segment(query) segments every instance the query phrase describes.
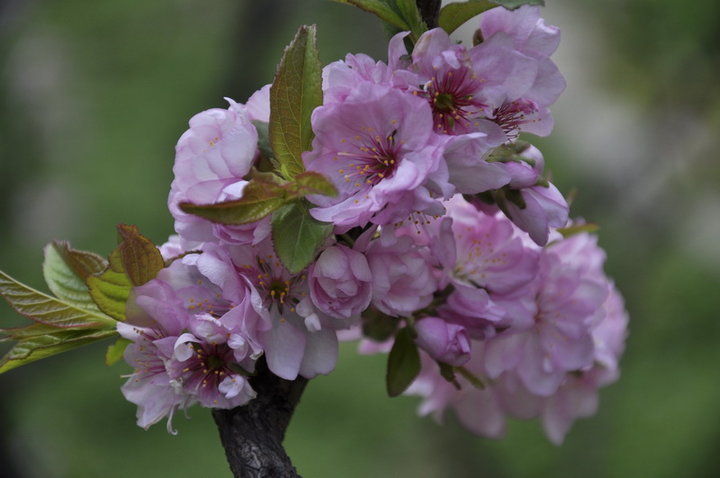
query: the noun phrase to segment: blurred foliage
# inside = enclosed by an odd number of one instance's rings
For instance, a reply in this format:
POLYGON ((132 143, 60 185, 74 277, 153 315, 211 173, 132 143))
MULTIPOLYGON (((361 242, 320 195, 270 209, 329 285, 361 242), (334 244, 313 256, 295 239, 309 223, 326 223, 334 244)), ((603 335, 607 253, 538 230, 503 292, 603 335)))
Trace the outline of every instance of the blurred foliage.
MULTIPOLYGON (((561 190, 579 189, 573 212, 601 225, 601 243, 608 251, 607 269, 625 295, 632 321, 621 381, 601 391, 600 413, 575 425, 561 448, 546 441, 537 422, 511 424, 505 440, 493 441, 472 436, 448 416, 444 427, 415 416, 416 398, 387 399, 384 389, 384 357, 356 356, 353 344, 344 345, 337 372, 311 382, 288 432, 287 447, 301 473, 309 477, 407 476, 412 477, 497 477, 554 476, 615 477, 708 477, 720 475, 716 451, 720 436, 719 390, 716 367, 720 360, 720 302, 715 295, 719 281, 720 168, 716 159, 720 121, 719 3, 706 0, 685 4, 671 0, 547 1, 546 17, 565 31, 557 61, 569 80, 568 93, 558 104, 556 135, 534 142, 542 148, 561 190), (577 103, 597 96, 596 103, 577 103)), ((383 27, 370 15, 324 0, 198 1, 187 0, 127 1, 0 1, 0 268, 33 285, 41 286, 42 245, 53 239, 69 239, 76 247, 106 254, 115 246, 115 223, 131 223, 159 244, 173 231, 165 204, 172 175, 173 145, 194 113, 223 105, 223 95, 241 101, 270 80, 283 50, 301 23, 317 23, 323 64, 359 50, 385 60, 383 27)), ((0 377, 0 443, 4 476, 64 478, 140 476, 230 476, 209 411, 191 409, 192 420, 175 416, 176 437, 168 435, 161 423, 146 432, 134 425, 134 408, 119 392, 127 365, 103 366, 104 346, 93 346, 0 377)), ((18 318, 2 303, 2 325, 16 323, 18 318)))

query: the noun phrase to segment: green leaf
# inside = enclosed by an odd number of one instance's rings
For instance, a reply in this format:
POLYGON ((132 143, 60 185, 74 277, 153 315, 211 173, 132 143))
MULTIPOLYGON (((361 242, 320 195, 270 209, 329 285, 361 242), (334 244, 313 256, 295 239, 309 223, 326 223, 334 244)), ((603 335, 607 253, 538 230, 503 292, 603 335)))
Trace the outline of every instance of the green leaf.
POLYGON ((114 364, 123 358, 124 351, 131 342, 131 341, 123 337, 119 337, 115 343, 111 344, 108 348, 106 352, 105 361, 106 365, 110 366, 114 364))
POLYGON ((427 29, 427 27, 422 19, 420 12, 417 6, 416 0, 391 0, 394 2, 396 10, 398 11, 403 20, 408 26, 408 30, 410 30, 413 41, 416 41, 427 29))
POLYGON ((322 67, 318 55, 315 26, 301 26, 294 39, 288 46, 280 63, 270 90, 270 113, 269 134, 270 142, 282 176, 289 180, 305 170, 300 154, 310 149, 313 136, 311 124, 311 114, 314 109, 322 104, 322 67))
POLYGON ((4 373, 17 367, 91 343, 117 335, 116 330, 103 330, 89 329, 87 330, 65 330, 54 334, 38 336, 19 341, 0 361, 0 373, 4 373))
POLYGON ((396 336, 395 341, 388 357, 388 362, 386 378, 386 384, 388 395, 394 397, 399 395, 406 390, 419 374, 421 365, 418 350, 412 336, 411 328, 405 327, 396 336))
POLYGON ((438 22, 440 27, 444 29, 449 34, 453 32, 467 21, 485 11, 498 6, 497 3, 486 0, 471 0, 461 3, 451 3, 446 5, 441 9, 438 22))
MULTIPOLYGON (((100 312, 90 295, 87 286, 84 281, 73 268, 69 245, 62 242, 52 242, 44 248, 43 274, 46 282, 52 293, 59 298, 71 304, 83 309, 100 312)), ((77 253, 80 251, 73 251, 77 253)))
POLYGON ((70 267, 77 276, 84 280, 91 275, 100 273, 106 269, 108 264, 104 258, 94 253, 72 249, 67 241, 54 241, 53 244, 57 252, 62 256, 62 260, 70 267))
POLYGON ((580 224, 558 229, 557 230, 564 238, 568 238, 577 234, 584 233, 591 233, 595 232, 599 230, 599 225, 592 223, 587 223, 585 224, 580 224))
POLYGON ((125 307, 133 285, 128 275, 125 271, 122 259, 121 249, 117 248, 110 254, 108 268, 101 274, 88 277, 86 280, 91 296, 101 311, 117 320, 125 320, 125 307))
POLYGON ((299 200, 286 205, 274 213, 272 220, 272 237, 276 253, 287 269, 294 274, 299 273, 315 259, 318 249, 333 230, 333 224, 318 221, 310 215, 308 204, 305 200, 299 200))
POLYGON ((0 270, 0 293, 18 313, 36 322, 60 328, 115 328, 115 321, 100 312, 81 308, 73 304, 58 298, 47 295, 17 281, 0 270))
POLYGON ((243 224, 258 221, 283 205, 288 201, 289 194, 286 188, 273 182, 259 179, 252 179, 244 189, 241 199, 206 205, 198 205, 190 203, 181 203, 180 207, 184 212, 196 215, 217 223, 226 224, 243 224))
POLYGON ((30 338, 46 335, 51 335, 56 333, 61 330, 67 330, 42 323, 34 323, 28 326, 13 328, 8 328, 0 329, 0 334, 7 336, 0 339, 0 342, 4 342, 12 340, 15 341, 21 341, 30 338))
POLYGON ((455 376, 455 369, 452 365, 442 362, 437 362, 440 372, 441 376, 447 381, 455 386, 456 389, 460 390, 461 387, 455 376))
POLYGON ((396 333, 401 319, 390 316, 383 313, 373 307, 366 310, 362 315, 362 323, 363 335, 378 342, 383 342, 391 338, 396 333))
POLYGON ((539 6, 545 6, 544 0, 493 0, 493 2, 504 7, 509 10, 513 10, 518 8, 524 5, 539 6))
POLYGON ((253 120, 252 123, 255 127, 258 134, 258 149, 263 157, 268 159, 274 164, 276 164, 276 159, 270 143, 269 136, 269 123, 257 120, 253 120))
POLYGON ((294 180, 295 187, 297 188, 297 196, 300 197, 311 194, 318 194, 332 197, 337 196, 338 192, 334 185, 322 174, 312 171, 306 171, 296 176, 294 180))
POLYGON ((157 276, 158 272, 164 268, 164 260, 160 252, 153 242, 140 234, 136 226, 120 224, 117 227, 120 242, 118 247, 122 261, 123 268, 130 280, 134 286, 140 286, 153 279, 157 276))
POLYGON ((363 10, 374 14, 384 21, 398 28, 402 31, 412 30, 410 26, 387 2, 380 0, 332 0, 336 2, 355 6, 363 10))

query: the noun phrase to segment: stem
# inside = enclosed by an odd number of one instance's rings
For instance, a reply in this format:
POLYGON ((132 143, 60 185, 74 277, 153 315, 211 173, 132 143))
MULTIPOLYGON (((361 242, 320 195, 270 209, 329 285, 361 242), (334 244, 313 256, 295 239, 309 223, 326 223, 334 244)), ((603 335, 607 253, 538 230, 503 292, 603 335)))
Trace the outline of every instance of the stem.
POLYGON ((429 29, 436 28, 438 25, 438 21, 439 13, 441 5, 441 0, 416 0, 417 7, 420 10, 421 16, 423 20, 429 29))
POLYGON ((256 374, 250 379, 250 383, 258 396, 245 405, 230 410, 216 409, 212 412, 232 472, 235 477, 249 478, 272 477, 286 478, 299 477, 282 445, 284 435, 295 408, 307 383, 306 378, 298 377, 294 382, 281 379, 270 372, 264 360, 259 360, 256 367, 256 374))

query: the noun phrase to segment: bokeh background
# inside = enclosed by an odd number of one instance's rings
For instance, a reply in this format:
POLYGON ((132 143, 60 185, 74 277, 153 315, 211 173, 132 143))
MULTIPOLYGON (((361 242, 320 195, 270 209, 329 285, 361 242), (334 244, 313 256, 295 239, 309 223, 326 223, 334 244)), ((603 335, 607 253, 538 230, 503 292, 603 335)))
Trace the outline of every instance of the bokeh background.
MULTIPOLYGON (((481 439, 463 431, 450 416, 444 426, 415 416, 416 397, 386 398, 383 388, 384 357, 356 356, 353 345, 344 346, 336 373, 311 381, 289 429, 286 446, 300 472, 307 477, 681 477, 720 477, 720 202, 720 27, 720 3, 710 0, 685 3, 672 0, 547 0, 544 17, 563 30, 563 43, 554 58, 568 79, 568 89, 555 106, 556 130, 550 139, 532 139, 543 151, 561 191, 578 190, 572 213, 601 225, 600 243, 609 252, 606 268, 624 294, 632 321, 620 381, 601 392, 601 408, 595 417, 578 421, 560 448, 546 441, 537 422, 512 422, 504 440, 481 439)), ((158 0, 152 1, 0 0, 0 269, 41 289, 42 246, 53 239, 69 239, 75 247, 107 254, 115 246, 115 223, 132 223, 159 244, 173 231, 165 205, 176 141, 195 112, 224 105, 224 95, 242 102, 256 89, 272 80, 276 62, 300 23, 318 23, 321 58, 325 63, 361 51, 385 60, 385 33, 376 18, 355 9, 323 0, 158 0)), ((89 347, 0 376, 0 477, 45 478, 230 476, 209 411, 197 408, 174 420, 180 435, 168 436, 162 423, 145 432, 134 424, 134 409, 118 391, 128 367, 103 365, 104 344, 89 347)), ((17 316, 0 303, 0 327, 19 323, 17 316)))

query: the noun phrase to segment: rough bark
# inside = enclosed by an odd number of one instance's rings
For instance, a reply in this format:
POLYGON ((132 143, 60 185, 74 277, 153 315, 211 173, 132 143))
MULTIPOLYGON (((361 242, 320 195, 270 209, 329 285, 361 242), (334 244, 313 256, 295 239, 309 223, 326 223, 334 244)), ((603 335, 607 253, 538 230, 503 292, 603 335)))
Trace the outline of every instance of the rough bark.
POLYGON ((441 0, 416 0, 416 3, 421 14, 422 19, 426 24, 429 29, 434 28, 438 26, 438 18, 441 5, 441 0))
POLYGON ((294 381, 288 381, 277 377, 268 370, 264 360, 257 363, 256 375, 249 380, 258 396, 246 405, 229 410, 213 410, 213 417, 218 427, 221 439, 231 470, 236 478, 251 478, 270 477, 287 478, 299 476, 282 446, 284 435, 295 408, 307 383, 306 379, 299 377, 294 381))

